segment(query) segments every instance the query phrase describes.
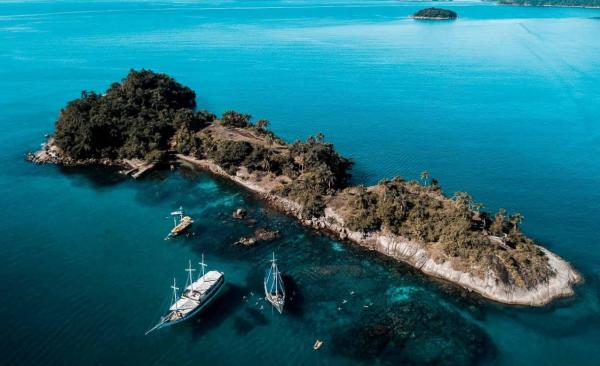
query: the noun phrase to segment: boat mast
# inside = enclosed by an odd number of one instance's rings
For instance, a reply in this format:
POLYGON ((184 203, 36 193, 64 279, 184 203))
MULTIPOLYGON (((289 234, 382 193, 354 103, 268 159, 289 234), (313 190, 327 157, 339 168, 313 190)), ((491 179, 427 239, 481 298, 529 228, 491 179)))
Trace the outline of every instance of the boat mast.
POLYGON ((180 218, 180 222, 183 218, 183 211, 182 206, 180 206, 179 210, 180 218))
POLYGON ((205 267, 207 266, 204 262, 204 255, 202 252, 202 257, 201 262, 199 262, 200 265, 202 269, 202 278, 204 277, 205 273, 205 267))
POLYGON ((180 288, 176 287, 176 280, 174 277, 174 281, 172 286, 171 287, 173 290, 173 300, 175 307, 175 311, 177 311, 177 290, 180 288))
POLYGON ((272 263, 272 274, 274 277, 274 283, 275 291, 275 295, 278 296, 278 284, 277 282, 278 278, 277 274, 278 270, 276 263, 276 260, 273 251, 273 256, 271 261, 272 263))
POLYGON ((186 272, 188 272, 188 277, 189 281, 192 291, 194 291, 193 283, 194 285, 193 279, 192 272, 196 270, 191 267, 191 260, 189 260, 189 265, 188 269, 185 269, 186 272))

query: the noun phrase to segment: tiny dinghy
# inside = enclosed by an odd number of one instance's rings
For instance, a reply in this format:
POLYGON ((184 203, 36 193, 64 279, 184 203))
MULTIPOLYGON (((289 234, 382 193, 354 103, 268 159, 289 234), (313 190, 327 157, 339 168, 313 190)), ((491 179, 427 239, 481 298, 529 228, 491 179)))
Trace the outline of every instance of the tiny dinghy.
POLYGON ((198 313, 217 297, 225 282, 224 275, 222 272, 212 271, 205 272, 204 256, 202 254, 202 262, 198 263, 202 266, 202 275, 198 277, 196 281, 193 281, 193 272, 197 269, 191 268, 191 260, 189 266, 186 270, 188 273, 188 278, 186 283, 186 287, 179 298, 175 278, 171 287, 173 291, 171 304, 166 314, 161 317, 160 321, 146 332, 146 335, 153 331, 173 325, 191 318, 198 313))
POLYGON ((320 340, 316 340, 315 344, 313 345, 313 349, 316 350, 317 350, 322 346, 323 342, 320 340))
POLYGON ((266 271, 264 282, 265 297, 267 301, 269 301, 278 312, 282 313, 284 307, 285 299, 285 293, 284 284, 279 270, 277 265, 274 253, 273 254, 270 267, 266 271))

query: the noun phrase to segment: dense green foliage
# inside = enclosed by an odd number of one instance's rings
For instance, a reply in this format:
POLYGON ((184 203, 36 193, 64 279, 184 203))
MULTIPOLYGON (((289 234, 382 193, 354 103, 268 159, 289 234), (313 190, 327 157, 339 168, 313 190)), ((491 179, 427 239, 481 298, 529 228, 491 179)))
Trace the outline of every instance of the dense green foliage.
POLYGON ((214 148, 205 150, 206 155, 227 170, 233 173, 237 170, 238 166, 243 165, 247 158, 253 151, 252 145, 244 141, 239 141, 225 140, 218 143, 219 144, 214 144, 214 148))
POLYGON ((463 259, 467 264, 493 268, 506 280, 519 285, 532 286, 540 279, 548 277, 547 259, 533 243, 521 233, 518 226, 522 220, 520 213, 507 216, 505 210, 500 210, 492 220, 486 212, 479 212, 480 205, 474 202, 470 196, 463 192, 457 192, 451 200, 444 197, 438 187, 420 185, 416 182, 405 182, 400 177, 390 181, 384 180, 371 190, 360 187, 354 190, 353 197, 349 203, 350 212, 346 224, 350 229, 366 232, 382 230, 441 247, 446 255, 463 259), (490 235, 497 236, 491 240, 490 235))
POLYGON ((250 125, 251 115, 247 114, 243 114, 235 111, 227 111, 223 113, 221 118, 221 122, 223 126, 232 127, 237 127, 241 128, 246 127, 250 125))
POLYGON ((282 192, 300 203, 304 208, 303 216, 308 218, 321 216, 324 206, 323 197, 332 194, 336 191, 345 187, 350 176, 349 171, 353 163, 350 159, 345 158, 336 152, 332 144, 325 142, 323 134, 319 134, 315 137, 309 137, 306 142, 297 141, 293 143, 279 162, 279 166, 283 168, 281 172, 292 179, 292 184, 282 192))
POLYGON ((56 123, 55 142, 65 153, 68 157, 75 159, 102 158, 121 158, 144 157, 153 150, 166 150, 170 139, 178 129, 196 131, 215 117, 207 112, 195 112, 195 93, 168 76, 147 70, 136 71, 132 69, 122 83, 113 83, 103 95, 92 92, 82 92, 81 97, 67 104, 56 123))
MULTIPOLYGON (((202 136, 201 148, 196 148, 196 156, 210 158, 229 172, 234 173, 242 165, 250 171, 265 174, 269 173, 278 176, 287 176, 293 182, 278 193, 294 199, 304 207, 304 217, 319 217, 324 207, 323 197, 329 195, 342 188, 346 187, 349 177, 349 171, 353 163, 336 152, 332 144, 324 141, 324 137, 321 133, 315 137, 309 137, 306 142, 297 141, 292 144, 286 144, 265 129, 269 121, 260 120, 255 124, 250 123, 249 116, 231 110, 228 114, 229 123, 225 124, 221 118, 221 124, 230 127, 233 121, 245 121, 243 124, 234 122, 235 126, 244 125, 243 130, 255 133, 262 137, 266 144, 252 144, 246 141, 218 140, 208 136, 202 136), (275 141, 280 145, 276 148, 272 146, 275 141)), ((189 145, 198 146, 197 142, 185 142, 189 145)))
POLYGON ((499 0, 500 4, 512 5, 531 6, 556 6, 579 7, 600 7, 600 0, 499 0))
POLYGON ((415 18, 420 18, 441 19, 456 19, 458 15, 456 12, 450 10, 431 7, 433 8, 422 9, 416 12, 413 16, 415 18))

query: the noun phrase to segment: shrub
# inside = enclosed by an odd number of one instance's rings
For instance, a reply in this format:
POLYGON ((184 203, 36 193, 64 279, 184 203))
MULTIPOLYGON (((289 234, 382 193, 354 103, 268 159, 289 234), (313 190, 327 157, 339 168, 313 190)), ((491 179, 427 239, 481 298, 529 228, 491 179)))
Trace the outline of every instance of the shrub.
POLYGON ((218 143, 212 157, 216 163, 223 166, 227 168, 232 165, 240 165, 252 151, 252 145, 245 141, 241 141, 225 140, 218 143))
POLYGON ((221 118, 221 122, 224 126, 233 127, 237 127, 242 128, 247 127, 250 123, 251 115, 247 114, 243 114, 235 111, 227 111, 223 113, 221 118))

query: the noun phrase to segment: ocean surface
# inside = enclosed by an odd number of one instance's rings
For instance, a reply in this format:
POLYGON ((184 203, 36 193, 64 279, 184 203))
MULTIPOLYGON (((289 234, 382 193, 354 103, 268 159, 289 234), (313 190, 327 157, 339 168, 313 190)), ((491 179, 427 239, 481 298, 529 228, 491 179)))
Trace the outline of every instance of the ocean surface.
POLYGON ((406 17, 431 3, 388 1, 125 1, 15 1, 0 2, 0 294, 0 363, 4 365, 201 365, 334 365, 369 364, 599 365, 600 336, 600 244, 600 9, 503 7, 481 2, 434 3, 457 11, 461 18, 452 22, 417 22, 406 17), (67 169, 26 163, 23 154, 40 146, 63 105, 85 89, 101 92, 133 68, 148 68, 169 74, 198 92, 198 106, 219 113, 231 108, 271 120, 273 131, 290 141, 321 132, 355 163, 354 183, 371 184, 396 174, 414 180, 423 169, 440 180, 445 192, 466 191, 492 211, 502 207, 525 215, 524 231, 572 263, 586 278, 573 297, 542 308, 511 307, 492 303, 447 284, 429 279, 406 266, 308 230, 268 208, 243 189, 190 168, 156 172, 138 181, 122 178, 109 168, 67 169), (210 268, 224 271, 229 285, 210 309, 191 321, 144 337, 144 331, 157 320, 174 276, 183 284, 188 260, 198 262, 203 252, 210 268), (273 251, 278 256, 290 299, 282 316, 261 301, 262 274, 273 251), (190 237, 163 241, 172 224, 167 214, 181 204, 197 220, 190 237), (279 229, 281 238, 246 249, 231 243, 260 227, 279 229), (236 221, 230 215, 236 207, 248 207, 250 220, 236 221), (325 341, 319 351, 311 349, 316 339, 325 341))

